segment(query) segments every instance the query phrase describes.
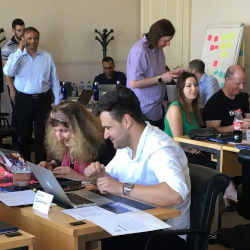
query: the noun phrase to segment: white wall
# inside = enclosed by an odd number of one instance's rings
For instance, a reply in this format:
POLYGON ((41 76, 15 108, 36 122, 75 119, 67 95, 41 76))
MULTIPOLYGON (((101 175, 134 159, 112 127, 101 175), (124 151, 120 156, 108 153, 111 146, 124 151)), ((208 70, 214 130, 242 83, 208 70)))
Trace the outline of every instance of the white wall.
POLYGON ((64 80, 78 81, 83 80, 92 80, 96 74, 103 70, 99 61, 103 58, 101 48, 98 42, 94 40, 95 35, 94 29, 102 30, 104 28, 113 28, 115 40, 111 42, 108 48, 108 55, 112 56, 116 61, 117 69, 124 71, 126 70, 126 59, 130 48, 135 41, 139 38, 140 20, 140 0, 134 0, 119 1, 115 0, 74 0, 70 1, 66 0, 45 0, 41 1, 27 0, 20 1, 19 0, 1 1, 0 27, 3 27, 7 33, 7 39, 11 36, 11 29, 10 25, 13 19, 17 17, 23 18, 28 26, 32 25, 39 29, 41 34, 40 43, 40 47, 50 52, 55 60, 59 77, 64 80))
POLYGON ((247 92, 250 93, 250 11, 250 0, 211 0, 207 1, 203 0, 192 0, 192 5, 191 28, 191 59, 197 58, 201 58, 202 46, 204 41, 204 37, 206 26, 210 24, 228 24, 244 22, 246 26, 244 35, 245 43, 245 63, 247 74, 247 78, 249 83, 246 87, 247 92))

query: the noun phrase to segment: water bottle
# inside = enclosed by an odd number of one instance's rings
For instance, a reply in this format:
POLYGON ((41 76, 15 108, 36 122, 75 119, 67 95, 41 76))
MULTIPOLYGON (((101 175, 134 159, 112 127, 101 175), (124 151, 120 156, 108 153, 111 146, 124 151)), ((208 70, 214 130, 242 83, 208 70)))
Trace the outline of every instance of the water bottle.
POLYGON ((242 136, 243 123, 244 123, 242 114, 241 109, 239 109, 235 111, 235 113, 233 125, 234 130, 233 132, 233 136, 234 140, 236 143, 240 143, 242 140, 242 138, 243 134, 242 136))
POLYGON ((63 82, 62 85, 61 90, 62 100, 67 100, 67 95, 66 82, 63 82))
POLYGON ((73 83, 72 86, 72 97, 77 97, 78 95, 78 89, 75 83, 73 83))
POLYGON ((116 82, 116 88, 119 88, 120 86, 120 81, 118 79, 116 82))
POLYGON ((80 81, 78 88, 78 93, 80 96, 85 87, 85 85, 83 81, 80 81))
POLYGON ((93 89, 93 99, 96 103, 99 99, 99 89, 98 82, 94 82, 93 89))

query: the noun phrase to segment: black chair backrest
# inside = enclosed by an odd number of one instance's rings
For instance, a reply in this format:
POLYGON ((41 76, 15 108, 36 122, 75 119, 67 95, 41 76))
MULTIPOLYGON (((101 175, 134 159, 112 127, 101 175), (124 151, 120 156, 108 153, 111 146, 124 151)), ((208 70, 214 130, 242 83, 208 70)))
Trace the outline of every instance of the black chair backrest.
POLYGON ((229 183, 229 177, 226 176, 213 169, 197 165, 191 165, 190 163, 189 170, 190 168, 191 188, 191 197, 190 220, 190 228, 193 233, 189 234, 187 240, 188 245, 188 249, 196 250, 200 250, 207 249, 208 243, 208 233, 209 235, 215 208, 216 200, 219 193, 224 192, 229 183))

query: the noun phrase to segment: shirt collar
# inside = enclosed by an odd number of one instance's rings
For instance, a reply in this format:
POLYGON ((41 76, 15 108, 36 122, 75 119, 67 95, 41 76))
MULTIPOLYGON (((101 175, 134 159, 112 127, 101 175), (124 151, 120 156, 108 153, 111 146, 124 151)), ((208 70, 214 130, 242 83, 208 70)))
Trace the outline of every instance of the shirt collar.
MULTIPOLYGON (((136 154, 133 160, 135 160, 139 159, 139 158, 142 154, 144 147, 146 139, 147 136, 149 131, 151 128, 151 127, 150 123, 146 121, 146 125, 141 135, 137 146, 136 153, 136 154)), ((131 158, 132 158, 132 149, 128 147, 128 152, 131 158)))
MULTIPOLYGON (((23 55, 29 55, 26 49, 27 48, 24 48, 23 53, 23 55)), ((41 54, 41 51, 38 49, 36 52, 36 56, 41 54)))
POLYGON ((16 40, 14 36, 12 36, 11 41, 16 44, 19 44, 16 40))

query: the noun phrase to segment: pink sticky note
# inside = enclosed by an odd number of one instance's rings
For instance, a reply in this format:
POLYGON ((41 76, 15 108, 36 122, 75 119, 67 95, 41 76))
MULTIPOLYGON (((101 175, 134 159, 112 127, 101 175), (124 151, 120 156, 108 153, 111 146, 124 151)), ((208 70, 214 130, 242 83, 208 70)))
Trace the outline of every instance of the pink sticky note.
POLYGON ((213 66, 216 67, 217 67, 218 63, 218 60, 216 60, 213 62, 213 66))
POLYGON ((208 35, 207 39, 209 40, 207 41, 211 41, 212 39, 212 35, 208 35))
POLYGON ((214 38, 214 42, 217 42, 219 40, 218 36, 215 36, 214 38))
POLYGON ((212 51, 216 48, 215 47, 214 45, 210 45, 210 51, 212 51))
POLYGON ((217 45, 215 45, 215 49, 219 49, 219 46, 217 45))

